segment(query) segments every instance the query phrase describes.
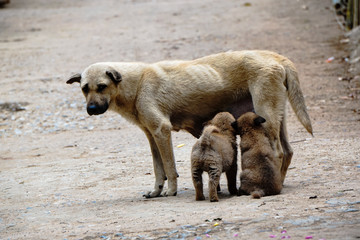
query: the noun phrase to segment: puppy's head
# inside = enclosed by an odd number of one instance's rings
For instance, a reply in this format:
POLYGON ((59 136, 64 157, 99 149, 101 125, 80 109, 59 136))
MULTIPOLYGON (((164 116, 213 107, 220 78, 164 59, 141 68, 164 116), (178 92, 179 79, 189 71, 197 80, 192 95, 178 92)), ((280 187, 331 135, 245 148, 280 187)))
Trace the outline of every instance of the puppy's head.
POLYGON ((247 112, 241 116, 235 121, 231 124, 234 129, 241 137, 245 132, 250 131, 253 129, 257 129, 262 127, 261 125, 267 121, 262 117, 252 112, 247 112))
POLYGON ((70 84, 78 82, 86 99, 87 105, 87 111, 89 115, 97 115, 105 113, 109 107, 111 99, 115 96, 117 89, 117 85, 121 82, 122 78, 120 73, 111 67, 105 64, 95 64, 90 66, 81 74, 75 74, 65 83, 70 84))
POLYGON ((231 125, 235 120, 235 119, 232 114, 231 114, 228 112, 221 112, 217 114, 216 114, 214 118, 208 122, 206 123, 209 125, 213 125, 217 127, 223 132, 230 131, 230 132, 234 132, 234 130, 232 126, 231 125))

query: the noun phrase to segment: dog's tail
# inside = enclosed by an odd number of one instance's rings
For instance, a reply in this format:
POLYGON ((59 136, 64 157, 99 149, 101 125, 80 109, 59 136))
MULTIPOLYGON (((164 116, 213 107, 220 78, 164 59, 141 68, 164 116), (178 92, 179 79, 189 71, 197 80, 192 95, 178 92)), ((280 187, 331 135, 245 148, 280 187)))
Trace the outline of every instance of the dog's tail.
POLYGON ((309 133, 313 135, 312 125, 309 117, 305 103, 304 97, 302 91, 300 87, 300 83, 299 81, 297 72, 294 66, 290 60, 286 60, 285 62, 284 60, 284 67, 286 71, 286 78, 285 85, 287 89, 289 101, 297 117, 301 123, 309 133))
POLYGON ((211 145, 212 139, 212 134, 215 133, 219 133, 220 131, 218 127, 211 125, 204 127, 204 129, 201 138, 201 146, 202 148, 206 148, 206 147, 211 145))

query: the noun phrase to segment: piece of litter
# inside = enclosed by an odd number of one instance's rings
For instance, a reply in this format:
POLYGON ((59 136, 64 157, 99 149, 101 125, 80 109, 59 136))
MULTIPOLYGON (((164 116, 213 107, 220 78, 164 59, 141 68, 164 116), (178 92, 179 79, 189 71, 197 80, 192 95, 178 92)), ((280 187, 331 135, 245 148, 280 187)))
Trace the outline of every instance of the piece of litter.
POLYGON ((216 222, 213 226, 218 226, 220 224, 216 222))
POLYGON ((238 237, 238 233, 237 233, 233 235, 235 236, 233 237, 238 237))
POLYGON ((307 5, 303 5, 302 8, 304 10, 309 10, 309 7, 307 5))
POLYGON ((329 57, 326 61, 327 63, 331 63, 335 58, 336 57, 329 57))
POLYGON ((305 239, 313 239, 313 236, 306 236, 305 239))
POLYGON ((180 148, 186 145, 184 144, 180 144, 175 147, 180 148))
POLYGON ((274 235, 269 235, 270 238, 276 238, 278 236, 274 235))
POLYGON ((288 231, 285 230, 281 231, 282 234, 287 233, 287 232, 288 231))
POLYGON ((209 237, 207 238, 212 237, 208 234, 206 234, 206 237, 209 237))
POLYGON ((338 80, 341 81, 351 81, 352 79, 352 77, 339 77, 338 80))

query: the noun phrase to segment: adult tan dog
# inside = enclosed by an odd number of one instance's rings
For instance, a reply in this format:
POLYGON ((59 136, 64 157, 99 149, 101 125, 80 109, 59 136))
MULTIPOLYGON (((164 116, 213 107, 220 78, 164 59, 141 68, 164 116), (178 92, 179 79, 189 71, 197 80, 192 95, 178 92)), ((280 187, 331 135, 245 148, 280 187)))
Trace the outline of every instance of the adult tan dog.
POLYGON ((241 185, 239 189, 239 195, 250 194, 255 198, 259 198, 266 196, 279 194, 282 188, 281 176, 280 172, 281 166, 279 162, 275 160, 274 150, 271 145, 271 142, 263 125, 266 121, 264 118, 252 112, 248 112, 239 117, 239 118, 231 124, 241 138, 240 146, 241 152, 241 167, 242 171, 240 175, 240 179, 241 185))
POLYGON ((208 185, 209 191, 209 197, 211 202, 217 202, 218 200, 217 190, 219 186, 220 177, 223 172, 226 172, 229 193, 234 195, 237 194, 236 182, 237 168, 237 153, 236 132, 232 125, 235 121, 235 118, 229 112, 220 112, 210 121, 206 125, 199 140, 195 144, 192 149, 191 158, 191 168, 193 183, 195 188, 196 194, 195 198, 197 201, 205 199, 203 192, 203 187, 202 174, 204 171, 208 173, 209 177, 208 185))
POLYGON ((109 109, 117 112, 125 118, 139 126, 145 133, 149 141, 152 152, 155 176, 155 189, 144 196, 149 197, 158 197, 163 190, 164 182, 168 178, 168 188, 164 195, 171 196, 177 194, 177 175, 172 145, 171 132, 183 129, 191 133, 194 137, 199 137, 203 127, 203 123, 213 118, 217 112, 227 111, 233 114, 235 118, 246 112, 253 110, 267 119, 265 125, 271 138, 273 147, 276 151, 276 158, 281 164, 282 181, 284 180, 293 152, 288 141, 285 117, 285 105, 288 98, 299 120, 309 133, 313 132, 300 87, 296 70, 291 61, 284 57, 275 53, 267 51, 234 51, 216 54, 190 61, 164 61, 152 64, 140 63, 107 62, 92 64, 80 74, 73 75, 66 83, 79 82, 87 102, 87 110, 90 115, 102 114, 109 109))

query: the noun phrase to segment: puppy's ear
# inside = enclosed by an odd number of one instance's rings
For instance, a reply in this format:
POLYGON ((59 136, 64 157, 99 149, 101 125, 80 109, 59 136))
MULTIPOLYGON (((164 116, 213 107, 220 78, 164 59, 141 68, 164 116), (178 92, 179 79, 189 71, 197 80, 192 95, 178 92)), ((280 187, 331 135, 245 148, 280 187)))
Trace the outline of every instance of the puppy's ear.
POLYGON ((69 78, 66 83, 68 84, 72 84, 72 83, 76 82, 80 83, 81 79, 81 74, 78 73, 74 75, 69 78))
POLYGON ((106 71, 106 75, 109 76, 110 79, 116 84, 120 83, 122 79, 122 77, 120 73, 113 69, 108 70, 106 71))
POLYGON ((259 125, 266 122, 266 121, 263 117, 259 116, 258 117, 254 119, 254 125, 257 126, 261 126, 259 125))

